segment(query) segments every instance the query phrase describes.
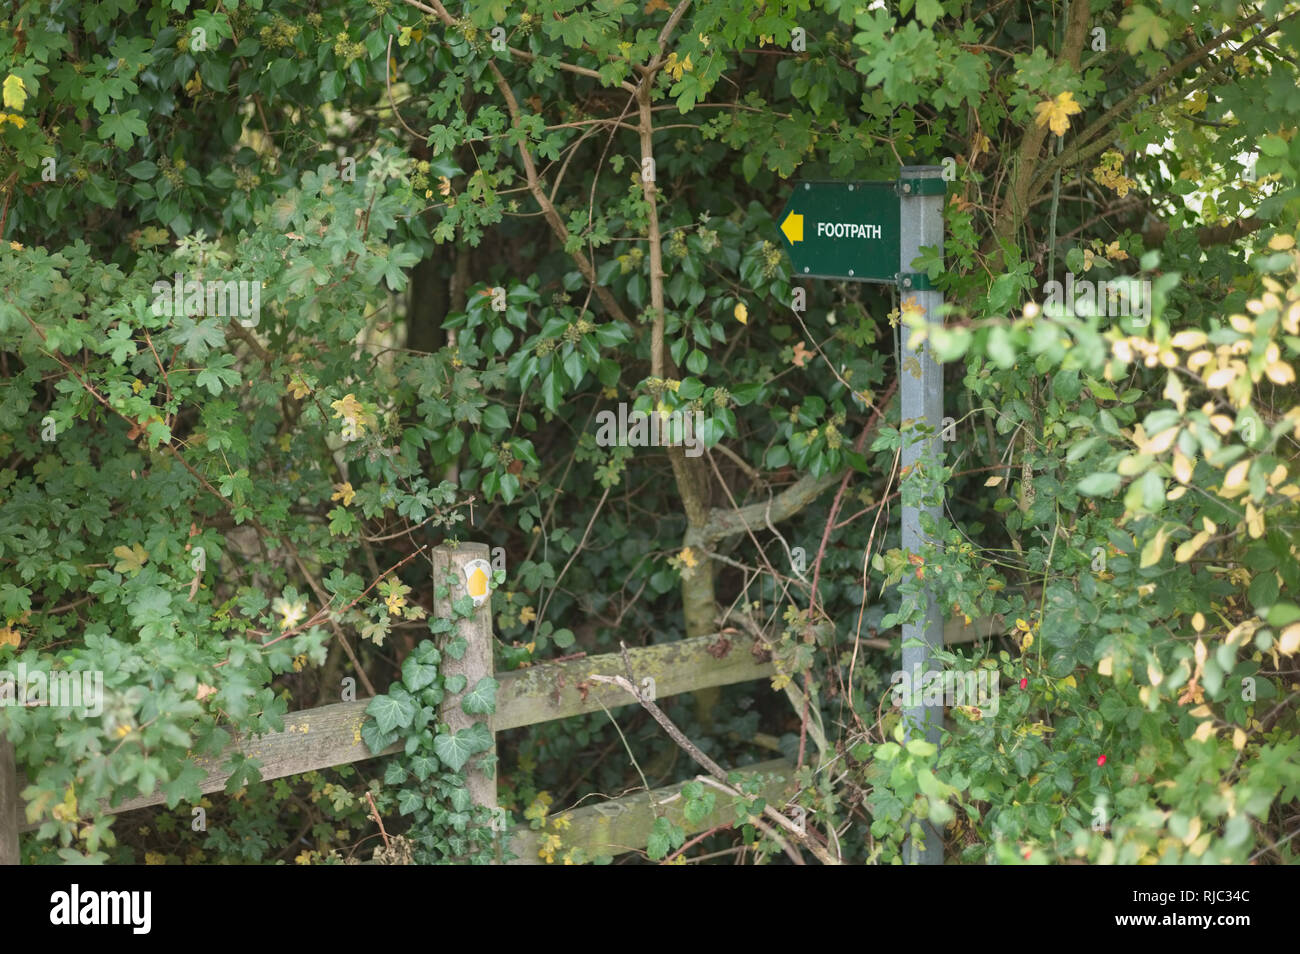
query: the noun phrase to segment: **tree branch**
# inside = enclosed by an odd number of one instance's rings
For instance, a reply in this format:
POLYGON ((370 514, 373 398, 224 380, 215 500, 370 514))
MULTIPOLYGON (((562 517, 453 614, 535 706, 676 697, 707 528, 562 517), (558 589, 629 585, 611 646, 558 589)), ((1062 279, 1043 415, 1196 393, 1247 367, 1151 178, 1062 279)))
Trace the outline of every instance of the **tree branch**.
MULTIPOLYGON (((716 509, 711 511, 706 522, 700 526, 688 527, 684 541, 685 545, 707 549, 720 540, 746 532, 751 527, 763 527, 769 515, 773 523, 787 519, 801 511, 824 491, 845 477, 846 468, 820 477, 805 475, 767 502, 753 504, 737 509, 716 509)), ((876 429, 883 418, 883 411, 897 389, 896 379, 877 401, 876 411, 865 427, 868 432, 876 429)))

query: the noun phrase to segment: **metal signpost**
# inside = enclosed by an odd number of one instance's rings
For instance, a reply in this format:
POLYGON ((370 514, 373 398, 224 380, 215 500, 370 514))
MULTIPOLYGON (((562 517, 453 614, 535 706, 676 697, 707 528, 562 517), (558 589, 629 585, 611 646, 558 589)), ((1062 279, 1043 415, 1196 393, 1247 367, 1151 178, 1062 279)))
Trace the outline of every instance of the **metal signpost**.
MULTIPOLYGON (((795 277, 822 278, 895 284, 908 311, 922 312, 927 323, 941 326, 941 295, 930 288, 927 275, 910 271, 923 246, 943 250, 942 202, 946 190, 940 166, 903 166, 898 182, 798 182, 779 219, 795 277)), ((915 350, 908 348, 908 331, 902 328, 899 360, 901 416, 905 443, 900 457, 905 472, 925 456, 939 456, 942 421, 942 371, 924 342, 915 350), (914 427, 924 428, 924 437, 915 440, 914 427)), ((903 626, 902 670, 907 674, 912 695, 902 714, 909 737, 919 728, 927 740, 938 744, 943 705, 921 705, 921 694, 934 651, 942 648, 943 615, 933 595, 927 591, 923 619, 903 626)), ((922 509, 938 520, 940 506, 902 508, 902 550, 917 553, 926 539, 920 525, 922 509)), ((943 859, 940 835, 927 823, 924 849, 909 841, 904 855, 910 863, 941 864, 943 859)))

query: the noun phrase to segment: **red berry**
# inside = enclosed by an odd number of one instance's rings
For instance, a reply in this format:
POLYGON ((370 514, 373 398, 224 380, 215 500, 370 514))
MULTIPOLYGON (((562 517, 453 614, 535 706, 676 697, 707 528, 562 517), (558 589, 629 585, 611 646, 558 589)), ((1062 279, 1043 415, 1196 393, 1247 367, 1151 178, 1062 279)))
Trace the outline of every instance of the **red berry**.
POLYGON ((1027 684, 1028 680, 1024 676, 1020 681, 1020 688, 1023 690, 1027 688, 1027 684))
POLYGON ((1103 766, 1106 762, 1107 758, 1105 754, 1098 756, 1097 762, 1098 766, 1103 766))

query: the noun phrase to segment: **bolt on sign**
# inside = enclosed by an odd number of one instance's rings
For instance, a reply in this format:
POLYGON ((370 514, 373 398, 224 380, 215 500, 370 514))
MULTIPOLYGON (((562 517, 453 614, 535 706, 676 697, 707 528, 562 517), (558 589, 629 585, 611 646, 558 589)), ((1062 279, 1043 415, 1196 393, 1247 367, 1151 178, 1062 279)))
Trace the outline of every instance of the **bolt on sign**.
POLYGON ((900 210, 898 184, 893 181, 823 182, 799 182, 780 215, 779 221, 793 268, 793 277, 829 278, 894 284, 898 280, 900 269, 900 210))

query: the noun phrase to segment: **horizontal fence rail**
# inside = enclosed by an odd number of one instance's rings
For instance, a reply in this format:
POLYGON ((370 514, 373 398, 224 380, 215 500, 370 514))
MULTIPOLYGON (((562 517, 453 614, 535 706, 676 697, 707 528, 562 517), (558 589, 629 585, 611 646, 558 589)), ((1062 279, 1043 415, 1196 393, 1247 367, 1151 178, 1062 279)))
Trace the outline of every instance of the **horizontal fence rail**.
MULTIPOLYGON (((199 788, 204 795, 223 790, 231 774, 223 767, 236 752, 260 761, 259 773, 265 781, 362 761, 376 757, 365 745, 360 735, 369 699, 329 705, 285 714, 283 731, 236 741, 216 757, 192 757, 192 761, 208 773, 199 788)), ((626 672, 621 653, 608 653, 495 674, 499 683, 496 712, 488 721, 493 733, 636 703, 635 699, 619 688, 587 679, 591 674, 620 675, 626 672)), ((631 665, 638 678, 654 677, 657 697, 662 698, 713 686, 724 686, 763 678, 774 673, 773 665, 754 656, 751 640, 732 637, 728 646, 716 634, 628 650, 631 665)), ((165 803, 166 797, 159 791, 103 808, 107 813, 122 813, 165 803)), ((396 743, 378 755, 389 755, 402 751, 402 743, 396 743)), ((33 830, 41 823, 27 823, 24 818, 20 830, 33 830)), ((19 790, 27 785, 20 775, 19 790)))
MULTIPOLYGON (((664 816, 683 829, 688 836, 736 821, 730 797, 718 791, 714 810, 704 818, 691 822, 686 819, 681 788, 688 782, 684 781, 648 792, 643 791, 562 812, 547 817, 566 820, 569 827, 553 830, 561 838, 561 848, 554 854, 558 857, 571 849, 581 848, 589 859, 601 855, 616 855, 645 848, 657 817, 664 816)), ((759 794, 769 805, 780 806, 794 790, 795 767, 786 759, 778 759, 736 769, 742 776, 775 775, 765 781, 759 794)), ((514 830, 510 848, 519 857, 508 864, 525 865, 542 863, 538 850, 549 830, 536 831, 522 826, 514 830)))

